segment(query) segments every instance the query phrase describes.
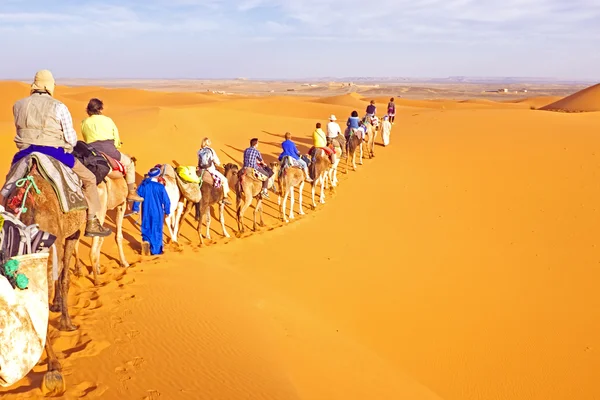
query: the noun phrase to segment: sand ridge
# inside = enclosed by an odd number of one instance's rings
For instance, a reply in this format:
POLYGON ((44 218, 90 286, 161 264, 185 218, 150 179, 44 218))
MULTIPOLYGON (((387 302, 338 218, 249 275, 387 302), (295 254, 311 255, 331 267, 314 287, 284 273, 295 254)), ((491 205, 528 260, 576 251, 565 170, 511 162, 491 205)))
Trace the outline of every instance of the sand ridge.
POLYGON ((570 112, 593 112, 600 111, 600 84, 598 84, 587 88, 541 108, 543 110, 570 112))
MULTIPOLYGON (((595 114, 546 113, 512 105, 434 100, 399 106, 390 148, 376 147, 376 157, 355 171, 340 175, 340 187, 327 195, 326 204, 287 225, 279 221, 276 197, 265 202, 266 229, 225 240, 219 225, 213 222, 212 243, 200 249, 192 218, 184 223, 181 248, 169 247, 162 257, 140 257, 140 230, 131 218, 125 222, 126 257, 133 267, 125 271, 117 266, 115 241, 108 239, 103 246, 101 286, 92 287, 90 277, 73 278, 69 302, 79 332, 50 334, 64 367, 68 388, 65 398, 290 399, 474 399, 487 398, 542 399, 596 399, 600 394, 593 372, 600 366, 600 299, 594 284, 598 280, 597 210, 600 194, 595 178, 600 172, 596 151, 600 122, 595 114)), ((280 97, 232 98, 222 101, 190 103, 190 97, 127 90, 123 99, 107 102, 106 109, 119 126, 126 152, 136 154, 139 174, 158 162, 196 164, 195 152, 203 136, 210 136, 222 162, 238 162, 251 137, 259 137, 261 151, 269 162, 279 154, 284 132, 291 131, 301 151, 307 151, 313 126, 335 112, 341 125, 354 107, 313 98, 280 97)), ((87 95, 102 98, 110 90, 62 88, 56 94, 71 106, 76 128, 84 114, 87 95)), ((39 384, 44 368, 43 361, 30 375, 12 388, 0 390, 3 399, 40 398, 39 384)), ((14 151, 12 113, 0 118, 1 167, 5 174, 14 151)), ((2 94, 7 106, 27 94, 27 87, 16 85, 2 94)), ((234 233, 234 212, 227 207, 226 225, 234 233)), ((82 260, 88 266, 88 240, 82 241, 82 260)), ((354 95, 343 99, 357 101, 368 104, 354 95)))

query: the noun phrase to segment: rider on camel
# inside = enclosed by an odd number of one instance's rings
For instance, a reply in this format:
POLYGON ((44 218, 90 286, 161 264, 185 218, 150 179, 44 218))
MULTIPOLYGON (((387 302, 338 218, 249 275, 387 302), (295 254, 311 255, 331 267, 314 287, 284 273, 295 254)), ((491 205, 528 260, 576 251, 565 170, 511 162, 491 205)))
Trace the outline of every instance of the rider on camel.
POLYGON ((291 133, 286 131, 285 136, 285 140, 282 144, 282 149, 283 151, 278 158, 281 163, 284 157, 288 156, 293 159, 294 166, 298 166, 304 170, 306 176, 305 180, 312 183, 306 162, 301 158, 301 153, 297 148, 295 144, 291 139, 291 133))
POLYGON ((36 73, 30 92, 30 96, 17 101, 13 107, 13 112, 16 129, 16 136, 14 140, 19 151, 15 155, 11 163, 14 164, 23 158, 34 152, 39 152, 56 159, 72 170, 81 180, 83 184, 83 191, 88 207, 87 211, 88 217, 84 236, 95 237, 105 237, 111 234, 111 230, 102 226, 97 217, 101 207, 95 175, 73 156, 72 151, 77 143, 77 134, 73 126, 72 117, 66 105, 54 98, 55 81, 51 72, 47 70, 41 70, 36 73))
POLYGON ((228 195, 230 191, 228 180, 223 174, 216 169, 216 167, 221 165, 220 159, 218 157, 215 150, 211 148, 211 140, 206 136, 202 141, 201 148, 198 152, 198 167, 200 170, 205 169, 212 175, 217 176, 220 180, 223 187, 223 191, 224 199, 222 200, 223 204, 231 205, 231 203, 228 199, 228 195))
POLYGON ((325 151, 325 153, 329 156, 332 163, 335 163, 335 154, 334 150, 330 148, 327 144, 327 138, 325 132, 321 128, 321 123, 316 123, 316 128, 312 135, 313 139, 313 146, 310 150, 309 153, 313 159, 317 149, 321 149, 325 151))
POLYGON ((252 168, 265 175, 268 177, 262 184, 262 188, 261 195, 266 198, 269 198, 268 191, 268 179, 275 173, 267 165, 264 161, 261 154, 258 150, 258 138, 253 138, 250 142, 250 147, 244 151, 244 160, 243 164, 244 168, 252 168))
POLYGON ((84 119, 82 123, 81 130, 84 141, 89 144, 95 149, 122 163, 125 168, 125 177, 128 188, 127 201, 142 202, 144 199, 137 195, 135 181, 136 176, 134 163, 129 156, 122 153, 119 150, 122 144, 120 140, 119 132, 113 120, 109 116, 102 115, 103 107, 103 102, 96 98, 92 98, 87 105, 87 110, 88 118, 84 119))

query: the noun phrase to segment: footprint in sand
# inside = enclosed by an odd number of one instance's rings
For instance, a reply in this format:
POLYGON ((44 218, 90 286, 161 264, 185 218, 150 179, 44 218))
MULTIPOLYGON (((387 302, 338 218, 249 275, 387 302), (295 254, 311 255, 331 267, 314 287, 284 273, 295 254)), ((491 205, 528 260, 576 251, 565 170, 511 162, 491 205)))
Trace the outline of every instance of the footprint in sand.
POLYGON ((136 330, 131 330, 125 335, 131 340, 140 335, 140 332, 136 330))
POLYGON ((148 390, 147 392, 147 396, 144 397, 143 400, 154 400, 158 399, 161 395, 159 391, 155 390, 148 390))

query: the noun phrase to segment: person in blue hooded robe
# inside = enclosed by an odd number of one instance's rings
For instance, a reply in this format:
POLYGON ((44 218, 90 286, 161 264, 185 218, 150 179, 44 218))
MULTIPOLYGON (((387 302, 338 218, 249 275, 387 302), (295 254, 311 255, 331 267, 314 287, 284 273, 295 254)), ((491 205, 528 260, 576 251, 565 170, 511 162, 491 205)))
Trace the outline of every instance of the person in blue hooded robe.
MULTIPOLYGON (((164 185, 158 182, 158 177, 160 174, 160 169, 156 168, 152 168, 148 173, 147 178, 143 180, 137 190, 137 194, 145 200, 141 203, 142 213, 142 222, 141 227, 142 241, 150 244, 150 254, 157 255, 163 253, 163 228, 165 215, 169 215, 170 207, 170 201, 164 185)), ((134 202, 132 209, 133 212, 139 212, 140 202, 134 202)))

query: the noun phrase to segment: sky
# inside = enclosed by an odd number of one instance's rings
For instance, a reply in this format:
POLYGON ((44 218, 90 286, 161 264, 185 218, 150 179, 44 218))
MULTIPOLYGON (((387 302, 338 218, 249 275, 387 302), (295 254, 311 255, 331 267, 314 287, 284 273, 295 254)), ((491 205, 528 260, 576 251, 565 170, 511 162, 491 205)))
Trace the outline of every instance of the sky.
POLYGON ((459 76, 486 77, 542 77, 572 79, 600 80, 600 0, 221 0, 101 0, 0 0, 0 79, 30 79, 38 69, 50 69, 57 78, 188 78, 209 79, 242 77, 280 79, 327 77, 436 77, 459 76))

